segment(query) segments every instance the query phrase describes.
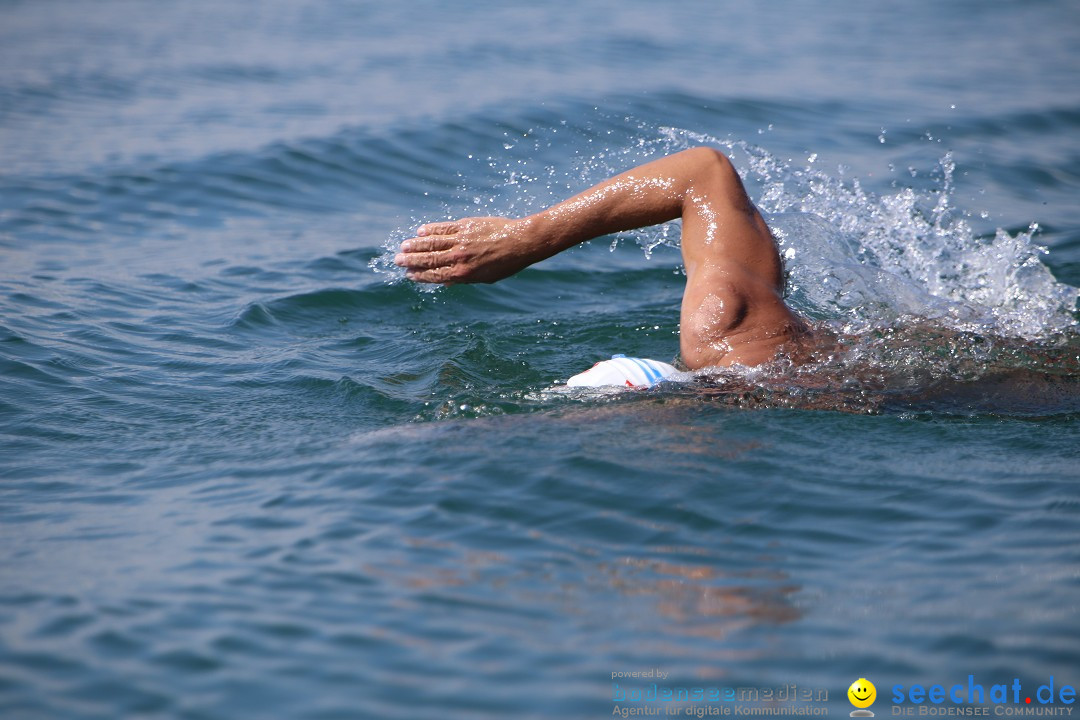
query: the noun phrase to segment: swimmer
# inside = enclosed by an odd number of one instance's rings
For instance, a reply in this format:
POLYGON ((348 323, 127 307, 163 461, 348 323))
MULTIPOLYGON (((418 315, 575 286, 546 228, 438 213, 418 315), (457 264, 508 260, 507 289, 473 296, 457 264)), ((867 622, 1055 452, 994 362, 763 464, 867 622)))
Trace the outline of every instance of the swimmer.
POLYGON ((680 318, 680 359, 688 370, 736 365, 755 366, 792 353, 809 332, 806 324, 782 301, 783 271, 775 241, 763 218, 746 193, 738 173, 725 155, 711 148, 699 146, 631 169, 552 207, 524 218, 479 217, 424 224, 413 238, 403 241, 394 263, 406 269, 406 278, 421 283, 493 283, 584 241, 607 234, 682 219, 681 249, 686 275, 680 318))

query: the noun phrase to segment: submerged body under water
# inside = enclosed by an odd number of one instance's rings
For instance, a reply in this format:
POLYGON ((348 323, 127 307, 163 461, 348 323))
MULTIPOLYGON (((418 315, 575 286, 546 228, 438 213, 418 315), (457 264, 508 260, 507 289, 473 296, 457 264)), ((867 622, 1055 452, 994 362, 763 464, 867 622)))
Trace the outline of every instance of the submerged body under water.
POLYGON ((324 3, 301 0, 161 3, 3 3, 0 28, 0 718, 267 718, 451 720, 612 717, 614 683, 657 668, 672 687, 811 687, 833 717, 851 712, 845 690, 859 677, 878 685, 877 716, 889 715, 890 687, 960 683, 1076 686, 1080 680, 1080 418, 1076 300, 1080 277, 1080 105, 1061 88, 1074 87, 1080 40, 1073 3, 827 3, 808 13, 800 2, 658 5, 644 0, 532 3, 324 3), (614 353, 674 361, 683 283, 677 223, 590 242, 496 284, 421 289, 397 275, 386 254, 423 222, 463 216, 528 214, 641 162, 701 143, 729 153, 776 236, 788 273, 788 301, 823 339, 808 361, 711 372, 641 391, 573 390, 564 381, 614 353))
POLYGON ((681 391, 738 407, 751 408, 779 407, 863 413, 919 411, 964 414, 997 414, 1021 417, 1069 414, 1080 411, 1080 334, 1075 333, 1040 342, 963 333, 911 319, 911 326, 878 329, 864 335, 840 338, 823 328, 792 357, 781 353, 776 361, 754 368, 702 370, 691 387, 681 391))

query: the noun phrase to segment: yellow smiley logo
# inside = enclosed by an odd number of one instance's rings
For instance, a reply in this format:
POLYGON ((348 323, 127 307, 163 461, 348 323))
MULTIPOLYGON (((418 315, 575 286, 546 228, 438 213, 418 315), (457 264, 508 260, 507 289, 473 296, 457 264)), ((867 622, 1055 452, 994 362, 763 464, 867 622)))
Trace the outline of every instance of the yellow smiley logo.
POLYGON ((864 678, 860 678, 848 687, 848 697, 851 704, 857 708, 866 708, 873 704, 876 698, 876 688, 871 682, 864 678))

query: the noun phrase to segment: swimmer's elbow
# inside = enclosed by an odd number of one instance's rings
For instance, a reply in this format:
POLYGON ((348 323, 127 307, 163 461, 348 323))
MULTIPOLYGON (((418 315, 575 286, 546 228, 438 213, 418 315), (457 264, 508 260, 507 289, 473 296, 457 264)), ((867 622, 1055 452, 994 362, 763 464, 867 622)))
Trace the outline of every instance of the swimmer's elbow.
POLYGON ((698 146, 681 152, 680 155, 704 169, 709 170, 722 169, 731 167, 731 162, 727 156, 719 150, 710 146, 698 146))
POLYGON ((701 184, 702 181, 717 180, 728 183, 737 174, 730 160, 723 152, 708 146, 699 146, 683 151, 679 154, 686 163, 690 171, 690 175, 695 185, 701 184))
POLYGON ((700 146, 681 152, 687 167, 687 183, 688 196, 701 194, 706 195, 745 212, 751 211, 752 207, 738 173, 730 159, 720 150, 707 146, 700 146))

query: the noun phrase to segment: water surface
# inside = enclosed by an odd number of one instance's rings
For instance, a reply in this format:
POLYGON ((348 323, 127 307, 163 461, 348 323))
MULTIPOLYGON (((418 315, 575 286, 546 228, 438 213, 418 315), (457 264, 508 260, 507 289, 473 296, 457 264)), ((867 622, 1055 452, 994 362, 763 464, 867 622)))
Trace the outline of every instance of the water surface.
POLYGON ((800 2, 658 9, 647 2, 514 4, 130 3, 6 2, 0 18, 0 713, 11 718, 527 718, 611 716, 611 672, 662 667, 676 685, 827 687, 832 716, 848 712, 845 689, 858 676, 877 682, 880 713, 889 686, 921 683, 1078 681, 1080 382, 1076 303, 1080 274, 1080 104, 1075 93, 1080 29, 1070 2, 810 5, 800 2), (700 143, 727 150, 776 233, 789 271, 790 302, 840 343, 807 368, 704 374, 693 382, 634 393, 566 392, 565 379, 615 352, 673 360, 682 285, 677 224, 597 240, 495 285, 417 289, 387 263, 390 251, 421 222, 463 215, 528 213, 639 162, 700 143))

